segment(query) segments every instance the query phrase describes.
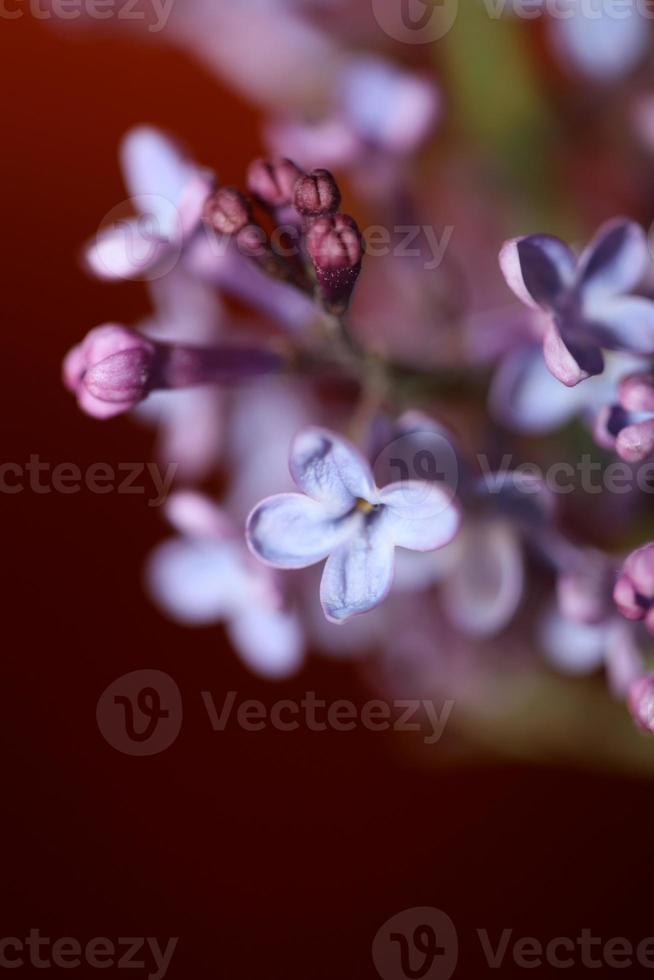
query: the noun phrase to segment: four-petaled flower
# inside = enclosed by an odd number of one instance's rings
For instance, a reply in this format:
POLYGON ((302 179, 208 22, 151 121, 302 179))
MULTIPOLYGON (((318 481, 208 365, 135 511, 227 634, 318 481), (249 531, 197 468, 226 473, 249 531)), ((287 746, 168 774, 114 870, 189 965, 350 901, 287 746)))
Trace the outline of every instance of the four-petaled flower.
POLYGON ((654 354, 654 302, 642 297, 626 295, 636 287, 646 271, 649 259, 646 237, 639 225, 624 219, 615 219, 603 227, 578 260, 563 240, 547 235, 534 235, 507 241, 500 252, 500 264, 508 285, 521 300, 530 307, 543 310, 549 317, 543 340, 545 361, 551 373, 567 386, 573 386, 590 376, 600 374, 604 368, 603 348, 641 354, 654 354))
POLYGON ((419 551, 435 550, 449 543, 457 533, 460 522, 459 507, 445 487, 412 480, 391 484, 380 490, 376 487, 369 464, 356 448, 344 439, 326 429, 308 428, 297 436, 291 448, 290 468, 294 481, 304 493, 288 493, 272 496, 258 504, 247 519, 247 537, 250 548, 258 558, 271 566, 284 569, 305 568, 327 558, 321 582, 321 603, 326 616, 332 622, 340 623, 379 604, 391 589, 394 571, 394 552, 396 547, 419 551))

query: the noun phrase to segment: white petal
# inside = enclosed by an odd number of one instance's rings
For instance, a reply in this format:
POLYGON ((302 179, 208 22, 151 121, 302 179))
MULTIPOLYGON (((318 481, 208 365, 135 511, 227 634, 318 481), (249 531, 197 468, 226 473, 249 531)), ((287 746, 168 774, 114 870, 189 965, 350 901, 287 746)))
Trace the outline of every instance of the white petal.
POLYGON ((165 237, 151 236, 149 226, 144 226, 141 218, 135 218, 102 230, 97 235, 87 246, 85 252, 85 260, 90 272, 99 278, 105 280, 139 280, 146 279, 154 269, 158 269, 162 263, 170 269, 176 260, 175 246, 165 237))
POLYGON ((582 292, 585 307, 604 299, 632 291, 639 283, 643 277, 649 261, 649 255, 646 236, 642 228, 634 222, 626 219, 615 219, 605 224, 598 232, 580 258, 579 269, 579 287, 582 292))
POLYGON ((332 551, 323 571, 320 593, 321 602, 327 619, 338 623, 343 622, 354 615, 366 612, 381 603, 391 589, 394 569, 394 545, 381 513, 378 518, 368 519, 352 538, 332 551))
POLYGON ((298 487, 315 500, 323 503, 330 513, 340 515, 352 509, 358 497, 374 503, 377 495, 370 466, 360 452, 349 441, 326 429, 312 427, 304 430, 296 436, 291 447, 290 462, 291 473, 298 487))
POLYGON ((296 616, 281 609, 272 609, 262 605, 253 604, 250 608, 232 620, 229 625, 228 632, 233 644, 247 665, 259 675, 273 679, 288 677, 297 671, 302 664, 304 651, 304 638, 301 626, 296 616))
POLYGON ((523 595, 524 583, 524 566, 520 541, 512 525, 501 520, 491 521, 487 520, 468 525, 458 540, 461 546, 461 553, 458 565, 445 581, 443 587, 443 598, 446 614, 455 627, 472 636, 491 636, 501 631, 513 617, 523 595))
POLYGON ((227 544, 208 540, 176 538, 165 542, 154 550, 146 567, 146 581, 152 598, 170 617, 184 624, 201 625, 217 622, 228 617, 241 608, 251 586, 251 576, 235 542, 227 544))
POLYGON ((301 494, 289 493, 270 497, 258 504, 248 518, 246 532, 248 544, 253 553, 265 563, 278 568, 304 568, 324 559, 332 549, 350 537, 361 520, 361 515, 355 514, 350 518, 334 519, 325 509, 323 505, 301 494))
POLYGON ((380 493, 379 498, 386 511, 385 520, 397 546, 423 552, 440 548, 452 541, 460 525, 460 510, 450 491, 436 484, 418 481, 405 481, 387 486, 380 493))

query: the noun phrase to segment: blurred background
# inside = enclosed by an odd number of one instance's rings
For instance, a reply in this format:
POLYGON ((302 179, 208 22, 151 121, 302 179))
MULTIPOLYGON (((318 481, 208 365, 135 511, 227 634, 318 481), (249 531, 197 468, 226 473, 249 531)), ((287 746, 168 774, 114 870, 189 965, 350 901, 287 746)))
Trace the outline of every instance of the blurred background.
MULTIPOLYGON (((200 693, 210 690, 218 703, 229 690, 270 705, 281 697, 368 700, 369 688, 355 666, 312 658, 298 676, 279 685, 257 679, 232 655, 220 628, 189 632, 164 620, 144 597, 138 578, 144 555, 162 536, 162 516, 140 496, 44 493, 28 488, 2 497, 3 529, 2 759, 3 785, 2 936, 25 937, 33 928, 50 937, 179 936, 169 978, 365 978, 378 976, 370 953, 375 935, 387 919, 404 909, 433 905, 451 916, 460 938, 457 976, 480 978, 487 969, 475 930, 548 939, 592 929, 594 935, 639 941, 653 932, 650 910, 652 784, 646 776, 547 761, 507 761, 482 744, 428 753, 418 738, 358 730, 348 733, 211 731, 200 693), (173 676, 185 702, 182 732, 170 749, 148 759, 123 755, 104 740, 96 722, 97 698, 117 677, 145 667, 173 676)), ((111 318, 132 323, 148 311, 146 291, 132 284, 107 286, 90 280, 79 267, 79 249, 113 205, 125 199, 115 149, 129 126, 148 121, 176 134, 227 183, 240 183, 248 161, 261 152, 262 109, 177 46, 153 42, 145 33, 88 30, 27 16, 2 22, 0 49, 3 144, 3 299, 7 376, 1 388, 3 461, 113 465, 151 460, 151 435, 122 418, 102 426, 81 414, 60 383, 61 355, 92 326, 111 318)), ((591 222, 613 213, 632 191, 609 181, 585 196, 591 222)), ((547 71, 555 94, 561 78, 537 24, 523 38, 522 56, 547 71)), ((596 129, 589 126, 586 153, 575 178, 595 187, 607 156, 592 157, 596 129)), ((575 157, 580 143, 566 144, 565 127, 585 126, 583 96, 556 135, 561 156, 575 157)), ((502 75, 503 63, 478 61, 479 78, 502 75)), ((520 976, 523 970, 507 960, 502 976, 520 976)), ((504 104, 507 119, 530 109, 504 104)), ((465 75, 475 101, 475 70, 465 75)), ((498 117, 485 135, 495 140, 498 117)))

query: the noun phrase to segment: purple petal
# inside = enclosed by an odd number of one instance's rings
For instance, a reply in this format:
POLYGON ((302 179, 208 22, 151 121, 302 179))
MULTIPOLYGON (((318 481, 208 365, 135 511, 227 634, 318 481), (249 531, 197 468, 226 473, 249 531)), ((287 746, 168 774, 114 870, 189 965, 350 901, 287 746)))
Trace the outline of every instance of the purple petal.
POLYGON ((600 347, 637 354, 650 355, 654 352, 654 302, 646 298, 629 296, 612 299, 596 300, 592 303, 586 304, 585 313, 592 333, 600 347))
POLYGON ((248 544, 253 553, 265 563, 275 567, 289 569, 303 568, 322 560, 337 546, 350 537, 361 520, 361 515, 354 515, 350 518, 334 519, 321 503, 301 494, 289 493, 270 497, 258 504, 248 518, 246 531, 248 544))
POLYGON ((574 674, 584 674, 596 671, 604 662, 606 639, 606 629, 605 624, 596 625, 573 622, 565 618, 554 608, 542 623, 540 638, 549 662, 557 669, 565 673, 574 674))
POLYGON ((649 255, 646 236, 642 228, 634 222, 624 219, 614 219, 603 226, 581 256, 579 266, 579 285, 585 303, 592 303, 602 299, 629 292, 637 286, 645 273, 649 260, 649 255))
POLYGON ((388 151, 398 153, 409 152, 425 138, 434 124, 439 110, 440 96, 433 83, 420 77, 398 69, 391 63, 379 58, 366 57, 355 60, 345 71, 342 82, 344 95, 344 111, 354 129, 364 142, 382 147, 388 151))
POLYGON ((151 555, 146 570, 146 580, 150 594, 159 607, 175 620, 184 624, 201 625, 217 622, 232 615, 240 609, 250 594, 252 577, 236 543, 227 544, 208 540, 175 538, 160 544, 151 555))
POLYGON ((634 68, 648 50, 649 25, 635 8, 628 5, 626 11, 623 4, 618 0, 620 10, 613 17, 611 9, 601 9, 592 15, 583 9, 574 9, 566 16, 550 18, 551 37, 561 59, 597 81, 608 83, 613 82, 634 68))
POLYGON ((123 139, 120 152, 123 172, 126 185, 131 195, 136 198, 151 195, 177 206, 187 186, 195 175, 195 168, 180 151, 176 143, 159 130, 148 126, 140 126, 129 131, 123 139))
POLYGON ((253 603, 248 610, 232 619, 228 627, 228 633, 235 648, 247 665, 259 675, 272 679, 281 679, 292 675, 298 670, 302 663, 304 651, 304 638, 302 628, 296 616, 282 609, 269 608, 264 605, 253 603))
POLYGON ((170 496, 165 505, 165 515, 170 524, 181 534, 188 537, 208 538, 218 540, 228 540, 234 536, 234 528, 223 510, 209 498, 205 494, 190 490, 184 490, 176 492, 170 496))
POLYGON ((556 325, 552 323, 547 329, 544 336, 543 349, 546 364, 551 373, 567 387, 572 387, 591 376, 603 373, 604 361, 600 350, 596 347, 581 348, 576 345, 564 342, 556 325))
POLYGON ((512 352, 503 359, 493 379, 489 400, 490 411, 499 422, 516 431, 530 433, 545 433, 560 427, 571 419, 581 409, 583 397, 578 390, 567 388, 554 377, 545 364, 541 347, 524 346, 512 352))
POLYGON ((400 547, 423 552, 440 548, 452 541, 460 526, 461 516, 459 507, 448 490, 431 483, 410 480, 389 485, 380 492, 379 499, 385 510, 384 519, 396 545, 400 547))
POLYGON ((298 487, 315 500, 320 502, 334 515, 341 515, 352 509, 359 497, 372 503, 376 501, 377 494, 370 466, 360 452, 346 440, 328 430, 312 427, 304 430, 296 436, 291 447, 290 462, 291 473, 298 487))
POLYGON ((507 241, 502 247, 499 259, 501 268, 508 285, 520 300, 533 308, 555 309, 562 297, 573 283, 576 265, 575 257, 566 244, 559 239, 549 235, 534 235, 507 241))
POLYGON ((465 528, 459 539, 461 548, 459 563, 443 584, 443 600, 446 613, 453 625, 467 634, 475 636, 489 636, 499 633, 513 617, 522 597, 524 585, 524 571, 521 547, 517 534, 507 521, 484 521, 465 528))
POLYGON ((394 569, 394 544, 383 517, 363 522, 359 533, 332 551, 325 565, 321 582, 320 596, 323 609, 328 620, 337 623, 342 623, 351 617, 368 611, 381 603, 391 589, 394 569))

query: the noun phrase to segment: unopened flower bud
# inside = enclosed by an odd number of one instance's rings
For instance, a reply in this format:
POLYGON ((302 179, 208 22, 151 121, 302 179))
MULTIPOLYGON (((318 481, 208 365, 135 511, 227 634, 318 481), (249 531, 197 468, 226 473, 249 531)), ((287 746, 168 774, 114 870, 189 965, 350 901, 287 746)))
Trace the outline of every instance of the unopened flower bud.
POLYGON ((80 405, 87 413, 98 418, 107 418, 129 410, 141 401, 150 392, 157 359, 157 345, 135 332, 117 324, 108 324, 92 330, 81 344, 71 350, 64 361, 64 380, 68 388, 77 395, 80 405))
POLYGON ((613 598, 619 610, 625 618, 635 621, 644 620, 648 631, 654 633, 654 542, 635 550, 626 560, 615 584, 613 598))
POLYGON ((266 346, 224 345, 207 348, 153 342, 134 331, 118 325, 110 324, 91 331, 84 341, 68 354, 64 363, 64 380, 68 388, 76 394, 81 408, 95 418, 108 418, 132 409, 152 391, 186 388, 209 384, 233 384, 263 375, 279 373, 286 365, 286 356, 281 350, 266 346))
POLYGON ((272 160, 258 159, 252 162, 248 168, 247 181, 248 188, 254 197, 263 204, 270 208, 281 208, 292 204, 294 188, 297 182, 303 175, 303 171, 291 160, 284 158, 279 158, 272 160))
POLYGON ((654 453, 654 418, 628 425, 620 431, 616 439, 616 452, 625 462, 635 464, 643 461, 654 453))
POLYGON ((628 698, 629 709, 636 724, 643 731, 649 734, 654 734, 654 674, 648 674, 635 681, 631 686, 628 698))
POLYGON ((252 221, 252 211, 250 203, 247 199, 238 189, 231 187, 222 187, 207 200, 204 210, 204 222, 219 234, 231 236, 237 234, 252 221))
POLYGON ((300 178, 295 186, 293 201, 295 209, 302 215, 306 217, 317 217, 333 213, 337 211, 341 201, 341 194, 335 179, 329 171, 322 169, 317 169, 300 178))
POLYGON ((619 400, 624 409, 630 412, 647 412, 654 411, 654 376, 642 373, 628 376, 621 381, 619 387, 619 400))
POLYGON ((357 279, 360 273, 363 253, 363 242, 356 222, 349 216, 342 214, 336 214, 318 218, 312 225, 307 236, 307 248, 315 268, 319 289, 324 306, 330 312, 339 316, 346 311, 357 279))

